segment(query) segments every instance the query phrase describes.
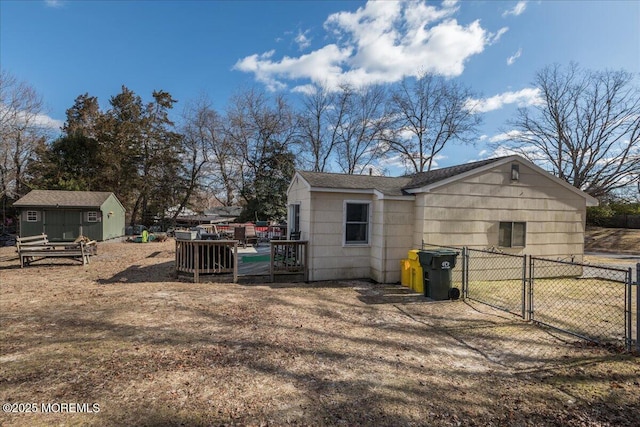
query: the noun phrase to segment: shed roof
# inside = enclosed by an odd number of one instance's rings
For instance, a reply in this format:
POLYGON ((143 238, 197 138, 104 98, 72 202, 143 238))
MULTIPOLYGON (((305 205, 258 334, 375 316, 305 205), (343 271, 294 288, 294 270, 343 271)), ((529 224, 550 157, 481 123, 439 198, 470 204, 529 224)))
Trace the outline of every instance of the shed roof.
POLYGON ((113 193, 109 192, 75 191, 55 190, 33 190, 15 202, 13 206, 20 207, 56 207, 79 208, 100 208, 104 203, 113 193))

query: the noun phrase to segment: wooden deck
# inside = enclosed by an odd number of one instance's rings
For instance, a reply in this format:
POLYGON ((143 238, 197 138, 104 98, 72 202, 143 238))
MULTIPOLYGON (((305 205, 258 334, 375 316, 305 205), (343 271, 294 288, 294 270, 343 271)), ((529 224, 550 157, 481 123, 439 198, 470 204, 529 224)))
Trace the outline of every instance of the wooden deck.
POLYGON ((222 279, 222 276, 231 277, 234 283, 241 279, 258 277, 272 282, 285 276, 289 279, 307 280, 307 242, 301 241, 293 241, 275 240, 267 244, 243 247, 235 240, 184 240, 176 239, 176 273, 189 273, 193 278, 194 282, 198 282, 205 277, 216 280, 222 279))

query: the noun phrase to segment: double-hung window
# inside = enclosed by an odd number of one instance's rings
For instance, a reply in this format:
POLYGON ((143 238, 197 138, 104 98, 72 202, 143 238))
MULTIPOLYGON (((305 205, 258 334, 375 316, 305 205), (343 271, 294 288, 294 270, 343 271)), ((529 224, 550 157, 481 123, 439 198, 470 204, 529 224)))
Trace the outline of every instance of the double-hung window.
POLYGON ((524 247, 526 243, 526 222, 500 222, 499 227, 499 246, 504 247, 524 247))
POLYGON ((370 202, 364 202, 348 201, 344 203, 345 219, 345 241, 344 239, 345 245, 365 245, 369 244, 370 224, 370 202))
POLYGON ((88 211, 86 214, 87 223, 88 222, 98 222, 99 220, 99 216, 97 211, 88 211))
POLYGON ((38 211, 26 211, 26 221, 29 222, 37 222, 39 219, 38 211))

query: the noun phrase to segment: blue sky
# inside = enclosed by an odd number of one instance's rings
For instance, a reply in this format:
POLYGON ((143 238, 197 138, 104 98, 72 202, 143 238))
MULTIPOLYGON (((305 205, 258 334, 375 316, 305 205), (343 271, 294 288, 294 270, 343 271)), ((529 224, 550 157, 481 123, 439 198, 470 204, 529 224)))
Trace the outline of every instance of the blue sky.
POLYGON ((640 1, 438 1, 414 2, 392 1, 373 2, 357 1, 28 1, 0 0, 0 63, 3 69, 34 87, 43 97, 53 124, 60 124, 77 96, 84 93, 97 96, 103 109, 124 84, 148 101, 153 90, 168 90, 179 102, 175 110, 181 110, 185 103, 205 93, 219 110, 223 110, 231 95, 244 87, 256 85, 298 94, 314 83, 337 84, 342 81, 392 84, 407 75, 414 75, 422 70, 432 71, 463 82, 478 93, 485 111, 482 136, 474 147, 449 146, 438 160, 438 166, 448 166, 491 156, 486 142, 499 140, 516 108, 535 102, 537 98, 532 84, 536 71, 555 62, 566 66, 571 60, 590 70, 623 69, 636 73, 640 72, 640 1))

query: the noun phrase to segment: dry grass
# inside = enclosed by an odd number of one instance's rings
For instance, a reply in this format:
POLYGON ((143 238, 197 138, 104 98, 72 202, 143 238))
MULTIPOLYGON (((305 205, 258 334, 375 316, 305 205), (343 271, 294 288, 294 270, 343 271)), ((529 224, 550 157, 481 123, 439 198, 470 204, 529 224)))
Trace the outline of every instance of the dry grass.
POLYGON ((622 229, 594 227, 588 227, 585 236, 585 251, 600 252, 605 252, 624 253, 640 255, 640 229, 622 229))
MULTIPOLYGON (((640 360, 629 355, 615 354, 541 330, 483 305, 458 302, 430 303, 401 287, 360 282, 345 282, 249 285, 212 283, 195 284, 176 280, 173 271, 173 241, 145 244, 100 243, 98 256, 86 267, 60 261, 20 269, 15 261, 0 262, 0 402, 54 402, 99 403, 99 414, 0 414, 0 425, 292 425, 635 425, 640 407, 640 360)), ((0 257, 8 255, 13 248, 1 248, 0 257)))

